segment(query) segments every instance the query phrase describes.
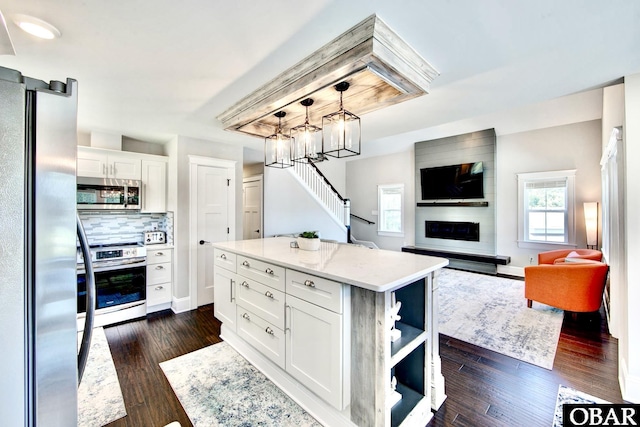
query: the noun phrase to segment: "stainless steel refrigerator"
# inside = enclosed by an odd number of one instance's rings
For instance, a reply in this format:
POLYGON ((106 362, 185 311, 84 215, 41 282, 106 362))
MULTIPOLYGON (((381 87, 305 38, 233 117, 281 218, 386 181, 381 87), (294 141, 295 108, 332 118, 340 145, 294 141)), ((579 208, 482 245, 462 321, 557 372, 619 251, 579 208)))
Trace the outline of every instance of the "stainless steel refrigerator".
POLYGON ((0 361, 0 412, 3 426, 75 426, 77 421, 78 354, 76 324, 77 309, 76 250, 76 213, 77 81, 68 78, 65 83, 54 81, 49 83, 24 76, 20 72, 0 67, 0 361))

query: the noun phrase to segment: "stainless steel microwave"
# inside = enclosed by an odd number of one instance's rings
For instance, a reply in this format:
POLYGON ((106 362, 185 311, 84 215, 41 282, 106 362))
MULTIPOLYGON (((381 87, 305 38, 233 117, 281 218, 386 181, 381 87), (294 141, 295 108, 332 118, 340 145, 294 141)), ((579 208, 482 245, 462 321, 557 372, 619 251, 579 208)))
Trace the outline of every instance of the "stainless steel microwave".
POLYGON ((77 210, 139 210, 141 207, 141 181, 137 180, 128 180, 108 178, 97 178, 77 177, 77 210))

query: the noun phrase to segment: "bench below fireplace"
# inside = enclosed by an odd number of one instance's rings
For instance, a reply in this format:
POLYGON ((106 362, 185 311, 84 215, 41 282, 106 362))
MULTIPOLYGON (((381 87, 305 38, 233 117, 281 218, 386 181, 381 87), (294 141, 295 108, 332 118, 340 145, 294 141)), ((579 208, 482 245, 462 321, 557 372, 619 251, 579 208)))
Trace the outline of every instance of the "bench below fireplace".
POLYGON ((497 265, 506 265, 510 263, 510 256, 477 254, 471 253, 456 252, 440 250, 414 246, 406 246, 401 248, 403 252, 446 258, 450 261, 449 267, 465 270, 493 274, 497 274, 497 265))

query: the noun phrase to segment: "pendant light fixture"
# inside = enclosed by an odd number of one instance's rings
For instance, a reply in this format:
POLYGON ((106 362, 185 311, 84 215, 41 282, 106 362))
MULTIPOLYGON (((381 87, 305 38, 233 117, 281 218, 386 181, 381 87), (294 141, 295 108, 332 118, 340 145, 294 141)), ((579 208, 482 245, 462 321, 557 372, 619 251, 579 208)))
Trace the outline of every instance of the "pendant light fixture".
POLYGON ((361 126, 359 117, 351 113, 343 108, 343 92, 347 90, 350 86, 348 82, 341 82, 334 86, 335 90, 340 93, 340 103, 338 111, 322 117, 322 154, 339 158, 360 155, 361 137, 361 126))
POLYGON ((286 116, 286 112, 280 111, 274 114, 278 119, 278 124, 275 133, 265 138, 265 166, 277 168, 285 168, 293 166, 292 157, 292 150, 293 140, 291 136, 283 133, 281 125, 281 119, 286 116))
POLYGON ((291 129, 291 136, 293 140, 293 161, 304 163, 314 163, 319 162, 325 159, 321 152, 322 148, 322 129, 309 123, 309 107, 315 102, 310 97, 300 102, 306 109, 305 122, 291 129))

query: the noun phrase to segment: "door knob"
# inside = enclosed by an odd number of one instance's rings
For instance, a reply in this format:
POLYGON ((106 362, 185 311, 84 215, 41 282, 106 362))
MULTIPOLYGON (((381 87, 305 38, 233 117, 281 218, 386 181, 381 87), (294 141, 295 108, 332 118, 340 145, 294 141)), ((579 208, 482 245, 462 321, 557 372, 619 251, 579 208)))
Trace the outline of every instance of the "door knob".
POLYGON ((257 233, 261 232, 260 231, 259 229, 254 231, 257 233))
POLYGON ((210 243, 209 241, 201 240, 199 242, 200 245, 208 244, 210 243))

